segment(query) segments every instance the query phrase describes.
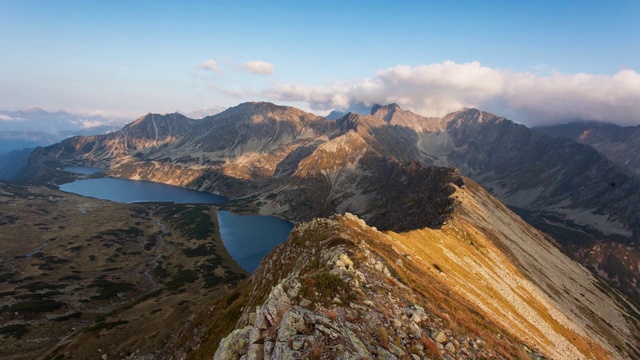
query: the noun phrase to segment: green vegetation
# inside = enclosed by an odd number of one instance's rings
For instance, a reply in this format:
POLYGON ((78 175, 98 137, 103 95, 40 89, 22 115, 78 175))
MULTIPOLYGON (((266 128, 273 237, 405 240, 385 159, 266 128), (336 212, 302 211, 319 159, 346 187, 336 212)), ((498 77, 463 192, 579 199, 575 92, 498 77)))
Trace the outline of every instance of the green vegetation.
POLYGON ((10 337, 14 337, 15 339, 19 339, 25 334, 29 331, 27 325, 25 324, 13 324, 15 325, 10 325, 2 327, 0 327, 0 335, 2 335, 6 339, 10 337))
POLYGON ((91 299, 106 300, 115 297, 120 293, 128 292, 134 289, 135 285, 131 283, 124 282, 116 283, 107 280, 101 279, 96 279, 87 287, 92 288, 99 288, 99 294, 91 297, 91 299))
POLYGON ((172 279, 165 284, 166 289, 170 291, 177 290, 183 286, 188 283, 194 283, 198 279, 198 275, 194 270, 186 269, 180 269, 172 278, 172 279))
POLYGON ((17 289, 25 289, 29 291, 30 292, 34 292, 44 290, 53 290, 62 289, 66 287, 66 285, 62 284, 49 284, 41 281, 37 281, 24 285, 18 286, 17 289))
POLYGON ((239 298, 240 298, 241 295, 239 291, 234 291, 226 297, 225 301, 227 306, 229 306, 239 298))
POLYGON ((16 275, 15 273, 3 273, 5 274, 0 274, 0 283, 6 282, 9 280, 13 279, 16 275))
MULTIPOLYGON (((0 201, 15 204, 15 218, 29 227, 3 226, 2 233, 6 239, 13 241, 6 256, 0 262, 0 339, 3 348, 1 357, 54 359, 68 352, 79 358, 87 358, 87 348, 94 345, 92 338, 99 336, 98 343, 109 339, 127 355, 126 341, 134 341, 142 350, 167 339, 164 333, 156 336, 157 330, 163 327, 175 332, 184 326, 187 317, 200 311, 201 306, 223 298, 228 289, 236 287, 246 276, 226 253, 216 232, 215 211, 212 206, 158 203, 136 205, 120 204, 71 196, 41 187, 34 187, 33 195, 26 193, 23 200, 8 196, 0 183, 0 201), (73 340, 57 348, 58 338, 72 334, 73 340), (162 285, 157 289, 150 288, 148 274, 162 285), (73 332, 71 327, 86 323, 86 331, 73 332), (37 253, 26 257, 44 242, 48 244, 37 253), (172 207, 176 213, 165 220, 166 211, 172 207), (158 219, 166 228, 158 231, 158 219), (28 326, 14 325, 25 321, 28 326), (152 259, 156 259, 158 266, 154 266, 152 259), (38 338, 38 345, 31 342, 38 338)), ((228 300, 230 305, 220 302, 216 312, 228 306, 236 309, 230 316, 237 320, 242 307, 237 304, 241 299, 237 296, 228 300)), ((235 321, 222 327, 234 326, 235 321)))
POLYGON ((246 275, 238 273, 234 273, 229 270, 225 270, 225 277, 218 277, 213 274, 208 274, 203 276, 204 280, 204 285, 203 287, 207 289, 215 287, 221 284, 236 284, 242 280, 246 279, 246 275))
POLYGON ((86 333, 91 332, 93 332, 105 329, 111 329, 115 327, 121 325, 126 324, 129 322, 125 320, 118 320, 120 321, 110 322, 106 322, 102 321, 97 323, 92 326, 87 328, 85 331, 86 333))
POLYGON ((207 239, 216 228, 214 223, 211 218, 211 206, 207 205, 191 205, 187 206, 178 204, 168 204, 161 210, 164 216, 164 220, 171 222, 174 228, 180 229, 183 234, 191 239, 200 240, 207 239))
POLYGON ((59 265, 63 264, 68 263, 68 260, 64 259, 54 256, 47 256, 42 258, 42 263, 39 264, 38 267, 41 270, 46 270, 50 271, 54 270, 54 265, 59 265))
POLYGON ((163 280, 167 278, 171 275, 166 269, 162 267, 162 264, 158 264, 153 270, 153 276, 157 278, 163 280))
POLYGON ((354 300, 354 295, 350 286, 336 275, 333 274, 328 271, 322 271, 304 279, 304 284, 301 290, 301 296, 316 302, 322 302, 326 303, 331 301, 335 296, 339 296, 344 301, 348 302, 354 300))
POLYGON ((18 295, 15 296, 16 299, 25 299, 38 300, 43 299, 62 294, 62 292, 58 291, 48 291, 50 292, 38 293, 29 293, 18 295))
POLYGON ((82 280, 82 277, 81 277, 77 275, 66 275, 68 276, 64 276, 58 279, 58 281, 69 281, 69 280, 73 281, 82 280))
POLYGON ((7 307, 0 309, 0 314, 7 312, 25 312, 38 313, 54 311, 59 309, 66 304, 54 300, 48 299, 40 299, 38 300, 24 301, 16 303, 7 307))
POLYGON ((75 312, 70 314, 58 317, 53 319, 53 321, 60 322, 66 321, 73 318, 79 318, 82 316, 82 312, 75 312))
POLYGON ((213 253, 215 249, 213 249, 207 245, 201 244, 194 248, 187 248, 182 250, 183 254, 188 257, 192 258, 193 257, 200 257, 209 255, 213 253))
POLYGON ((157 241, 155 236, 152 236, 148 238, 148 239, 145 243, 144 247, 143 247, 145 251, 150 251, 156 245, 157 241))

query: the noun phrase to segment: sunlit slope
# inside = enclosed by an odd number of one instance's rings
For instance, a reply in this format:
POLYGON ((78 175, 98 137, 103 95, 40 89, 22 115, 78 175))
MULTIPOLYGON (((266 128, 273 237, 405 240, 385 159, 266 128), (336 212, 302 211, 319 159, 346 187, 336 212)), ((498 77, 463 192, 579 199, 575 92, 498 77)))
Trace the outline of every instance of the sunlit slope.
POLYGON ((638 351, 638 309, 628 303, 613 290, 583 267, 562 254, 550 238, 528 225, 475 183, 466 178, 464 186, 456 191, 457 208, 446 226, 440 230, 422 229, 401 234, 389 233, 402 250, 419 258, 418 266, 439 267, 437 281, 448 283, 454 292, 466 298, 519 338, 534 342, 555 358, 573 358, 578 356, 595 357, 602 355, 595 351, 594 342, 603 347, 614 358, 626 358, 615 349, 631 345, 638 351))
MULTIPOLYGON (((212 313, 206 321, 219 324, 218 315, 239 319, 235 329, 221 344, 216 353, 217 359, 236 359, 245 356, 262 359, 319 357, 328 359, 344 353, 354 358, 401 357, 415 355, 419 357, 458 356, 474 359, 495 356, 499 358, 532 358, 540 354, 555 359, 624 359, 638 357, 638 310, 581 266, 562 254, 548 237, 523 221, 471 180, 465 178, 465 184, 454 191, 455 209, 442 229, 425 228, 402 233, 381 232, 351 214, 316 220, 296 225, 289 240, 267 256, 252 276, 248 285, 228 302, 240 315, 212 313)), ((193 356, 207 358, 214 347, 206 345, 193 356)))

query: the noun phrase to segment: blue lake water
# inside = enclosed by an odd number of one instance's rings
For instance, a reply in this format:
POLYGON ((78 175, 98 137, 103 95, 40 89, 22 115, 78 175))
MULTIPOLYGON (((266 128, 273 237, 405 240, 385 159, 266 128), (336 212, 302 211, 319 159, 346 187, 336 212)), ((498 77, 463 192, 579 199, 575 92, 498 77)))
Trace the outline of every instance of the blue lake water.
POLYGON ((113 178, 99 178, 93 179, 80 180, 59 186, 62 191, 70 192, 85 196, 125 203, 140 202, 159 202, 192 203, 221 204, 227 201, 226 197, 204 192, 153 182, 113 178))
POLYGON ((225 211, 218 211, 218 217, 222 239, 226 248, 236 261, 245 269, 252 273, 258 266, 263 257, 272 249, 286 240, 293 227, 293 223, 271 216, 249 215, 240 215, 225 211), (260 247, 255 245, 260 243, 260 247))
POLYGON ((67 167, 62 170, 69 172, 84 175, 88 175, 100 172, 105 170, 104 168, 92 167, 67 167))
MULTIPOLYGON (((226 248, 239 265, 248 271, 253 272, 258 266, 263 257, 276 246, 285 241, 293 227, 291 223, 273 216, 247 215, 239 215, 226 211, 217 211, 221 237, 226 248)), ((154 201, 159 202, 192 203, 221 204, 226 202, 228 198, 217 195, 154 182, 112 178, 91 179, 81 180, 59 186, 61 190, 85 196, 125 203, 154 201)))

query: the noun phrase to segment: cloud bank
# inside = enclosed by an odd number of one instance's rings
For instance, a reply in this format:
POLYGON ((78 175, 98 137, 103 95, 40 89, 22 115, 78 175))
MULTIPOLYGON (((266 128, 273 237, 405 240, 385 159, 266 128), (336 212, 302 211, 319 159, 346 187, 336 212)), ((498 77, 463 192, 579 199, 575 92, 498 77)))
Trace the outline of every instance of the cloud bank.
POLYGON ((268 62, 262 61, 251 61, 243 63, 243 67, 247 72, 255 74, 264 75, 271 75, 274 71, 274 65, 268 62))
POLYGON ((20 118, 15 118, 6 114, 0 114, 0 121, 24 121, 24 119, 20 118))
POLYGON ((265 90, 260 94, 264 97, 276 101, 299 101, 308 103, 311 109, 322 111, 337 109, 347 109, 362 103, 369 105, 394 103, 425 116, 441 116, 464 107, 474 107, 501 115, 531 126, 565 122, 580 119, 612 122, 624 125, 640 125, 640 74, 633 70, 623 70, 612 76, 581 73, 573 74, 552 73, 544 76, 529 72, 520 72, 483 66, 478 62, 460 63, 446 61, 442 63, 417 66, 400 65, 378 71, 374 77, 314 87, 296 84, 281 84, 265 90))

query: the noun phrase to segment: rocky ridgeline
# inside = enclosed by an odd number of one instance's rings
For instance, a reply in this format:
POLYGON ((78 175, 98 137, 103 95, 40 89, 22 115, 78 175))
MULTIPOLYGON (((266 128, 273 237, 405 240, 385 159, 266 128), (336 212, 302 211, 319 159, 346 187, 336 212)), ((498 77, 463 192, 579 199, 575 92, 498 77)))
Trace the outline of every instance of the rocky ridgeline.
MULTIPOLYGON (((213 359, 368 359, 372 358, 389 359, 472 359, 504 357, 474 334, 455 332, 447 328, 446 314, 435 314, 425 309, 425 303, 413 290, 400 282, 378 254, 380 244, 371 238, 358 236, 360 231, 371 231, 362 220, 350 214, 329 219, 318 219, 295 227, 290 240, 266 258, 252 278, 251 294, 248 303, 255 302, 256 306, 246 308, 235 330, 222 341, 213 359), (265 300, 261 301, 262 293, 269 293, 265 300)), ((523 349, 521 354, 528 354, 532 358, 543 358, 539 353, 513 342, 514 347, 523 349)))

